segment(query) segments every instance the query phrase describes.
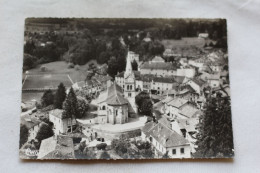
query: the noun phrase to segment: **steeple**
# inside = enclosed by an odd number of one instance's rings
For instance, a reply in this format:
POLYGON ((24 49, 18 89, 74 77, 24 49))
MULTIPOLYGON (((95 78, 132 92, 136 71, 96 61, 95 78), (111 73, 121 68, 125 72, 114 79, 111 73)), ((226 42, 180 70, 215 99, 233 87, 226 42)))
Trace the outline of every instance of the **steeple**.
POLYGON ((125 76, 124 74, 125 78, 129 76, 133 73, 132 69, 131 58, 129 50, 128 49, 127 55, 126 62, 127 60, 126 65, 125 76))

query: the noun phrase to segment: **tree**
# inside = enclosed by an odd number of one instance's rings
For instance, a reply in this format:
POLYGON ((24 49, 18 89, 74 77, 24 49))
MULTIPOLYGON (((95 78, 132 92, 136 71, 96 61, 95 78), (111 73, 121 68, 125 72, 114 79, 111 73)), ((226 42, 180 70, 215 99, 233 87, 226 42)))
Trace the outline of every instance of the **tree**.
POLYGON ((205 106, 205 112, 200 118, 200 122, 198 126, 198 132, 196 145, 198 146, 194 155, 194 157, 206 158, 222 156, 225 157, 232 157, 234 154, 233 147, 234 149, 233 140, 232 126, 231 117, 231 110, 230 101, 229 97, 222 97, 218 92, 216 97, 211 96, 208 99, 205 106))
POLYGON ((50 137, 54 135, 52 128, 53 127, 51 127, 47 124, 46 123, 42 123, 36 136, 37 141, 38 139, 39 144, 41 144, 41 141, 50 137))
POLYGON ((36 64, 37 58, 33 56, 28 54, 24 54, 23 65, 23 70, 25 71, 34 67, 35 67, 35 66, 37 63, 36 64))
POLYGON ((108 70, 107 71, 110 76, 113 77, 117 74, 118 70, 118 65, 117 61, 115 57, 111 57, 109 61, 108 62, 108 70))
POLYGON ((43 108, 53 104, 54 98, 53 92, 49 89, 50 90, 45 91, 41 99, 41 104, 43 108))
POLYGON ((148 93, 143 91, 141 92, 136 96, 135 101, 138 107, 138 109, 139 113, 149 116, 153 115, 152 114, 152 110, 153 106, 152 101, 148 93))
POLYGON ((86 101, 86 100, 82 98, 78 98, 78 107, 77 105, 78 109, 78 114, 76 114, 76 118, 82 118, 88 110, 89 109, 89 105, 86 101))
POLYGON ((140 92, 135 98, 135 102, 139 108, 140 106, 141 108, 141 105, 144 99, 150 99, 150 97, 148 93, 144 91, 140 92))
POLYGON ((132 69, 136 71, 138 70, 138 65, 135 59, 134 59, 132 63, 132 69))
POLYGON ((25 125, 21 125, 20 128, 20 143, 19 147, 21 148, 23 144, 27 142, 29 134, 29 130, 28 129, 25 125))
MULTIPOLYGON (((63 109, 64 109, 63 114, 64 117, 72 119, 71 120, 71 125, 74 118, 75 119, 78 115, 78 103, 77 98, 72 87, 71 88, 65 101, 64 100, 63 109)), ((72 131, 72 125, 71 127, 71 133, 72 131)))
POLYGON ((63 103, 66 98, 66 91, 65 87, 63 83, 60 83, 56 92, 54 99, 54 107, 59 109, 63 109, 62 108, 63 103))
POLYGON ((108 159, 106 160, 111 159, 110 155, 105 151, 104 152, 102 152, 101 156, 100 154, 100 159, 108 159))
POLYGON ((128 140, 117 139, 113 139, 111 143, 111 146, 114 151, 121 156, 122 156, 127 153, 129 148, 130 148, 130 144, 128 140))

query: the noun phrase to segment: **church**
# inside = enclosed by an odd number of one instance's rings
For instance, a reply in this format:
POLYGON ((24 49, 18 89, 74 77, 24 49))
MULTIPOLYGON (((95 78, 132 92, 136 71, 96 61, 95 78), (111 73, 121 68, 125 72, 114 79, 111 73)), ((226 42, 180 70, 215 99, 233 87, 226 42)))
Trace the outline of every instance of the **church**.
POLYGON ((128 122, 129 117, 131 118, 136 117, 137 113, 137 107, 135 103, 135 97, 137 94, 136 92, 135 75, 132 69, 132 65, 131 63, 132 59, 131 52, 128 52, 127 57, 126 69, 124 75, 124 84, 121 88, 115 81, 110 87, 108 87, 106 91, 101 92, 99 96, 97 101, 98 107, 98 120, 99 124, 103 124, 107 123, 112 124, 123 124, 128 122))

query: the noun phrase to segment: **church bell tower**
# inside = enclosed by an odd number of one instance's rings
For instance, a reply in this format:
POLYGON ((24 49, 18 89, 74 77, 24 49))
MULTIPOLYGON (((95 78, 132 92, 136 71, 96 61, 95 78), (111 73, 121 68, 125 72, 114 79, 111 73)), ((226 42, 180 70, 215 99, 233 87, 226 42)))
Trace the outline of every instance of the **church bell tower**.
POLYGON ((130 52, 128 50, 126 61, 127 61, 126 66, 125 72, 124 75, 124 96, 129 102, 135 113, 137 112, 137 108, 135 102, 135 98, 136 94, 135 89, 135 77, 134 73, 132 69, 131 58, 130 52))

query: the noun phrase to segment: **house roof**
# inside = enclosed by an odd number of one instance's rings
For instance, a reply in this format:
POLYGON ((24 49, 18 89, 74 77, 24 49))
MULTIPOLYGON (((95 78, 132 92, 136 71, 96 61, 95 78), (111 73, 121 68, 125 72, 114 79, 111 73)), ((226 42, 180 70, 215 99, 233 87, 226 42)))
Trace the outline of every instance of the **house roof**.
POLYGON ((63 112, 63 110, 61 109, 55 109, 51 111, 50 110, 49 115, 52 115, 60 119, 64 119, 63 112))
POLYGON ((149 136, 150 134, 150 130, 157 124, 154 122, 149 122, 147 123, 143 126, 142 131, 146 136, 149 136))
POLYGON ((193 118, 194 115, 201 112, 200 110, 196 108, 192 105, 187 105, 181 109, 180 114, 181 114, 186 117, 189 118, 193 118))
POLYGON ((179 108, 185 104, 188 103, 188 100, 181 98, 176 98, 171 101, 166 104, 172 106, 178 108, 179 108))
POLYGON ((57 135, 58 136, 53 136, 49 138, 42 140, 38 156, 38 159, 71 159, 75 158, 74 152, 73 139, 67 136, 57 135))
POLYGON ((175 98, 173 97, 169 96, 167 97, 160 102, 167 103, 173 100, 175 98))
POLYGON ((175 70, 178 68, 176 67, 171 63, 169 62, 144 62, 140 67, 140 69, 152 69, 150 70, 155 69, 170 70, 175 70))
POLYGON ((179 125, 180 129, 186 129, 187 132, 193 132, 197 131, 196 128, 198 122, 196 118, 192 118, 188 119, 178 119, 177 121, 179 125))
POLYGON ((121 105, 128 104, 128 100, 123 97, 123 93, 122 88, 115 83, 113 85, 109 87, 107 93, 108 91, 108 95, 106 100, 108 105, 121 105))
POLYGON ((198 78, 194 78, 193 80, 192 78, 192 81, 201 87, 202 86, 204 85, 202 84, 206 83, 202 80, 198 78))
POLYGON ((91 78, 94 79, 95 79, 100 82, 106 82, 112 79, 112 77, 107 75, 96 75, 91 78))
POLYGON ((168 126, 159 121, 154 127, 149 130, 148 134, 157 140, 160 144, 166 148, 178 146, 189 145, 189 141, 182 136, 180 135, 176 132, 167 127, 168 126))
POLYGON ((160 56, 156 56, 151 60, 154 62, 165 62, 165 60, 160 56))
POLYGON ((29 115, 25 115, 21 117, 21 124, 23 124, 29 129, 33 128, 33 127, 38 125, 42 122, 41 121, 34 117, 28 114, 29 115))

